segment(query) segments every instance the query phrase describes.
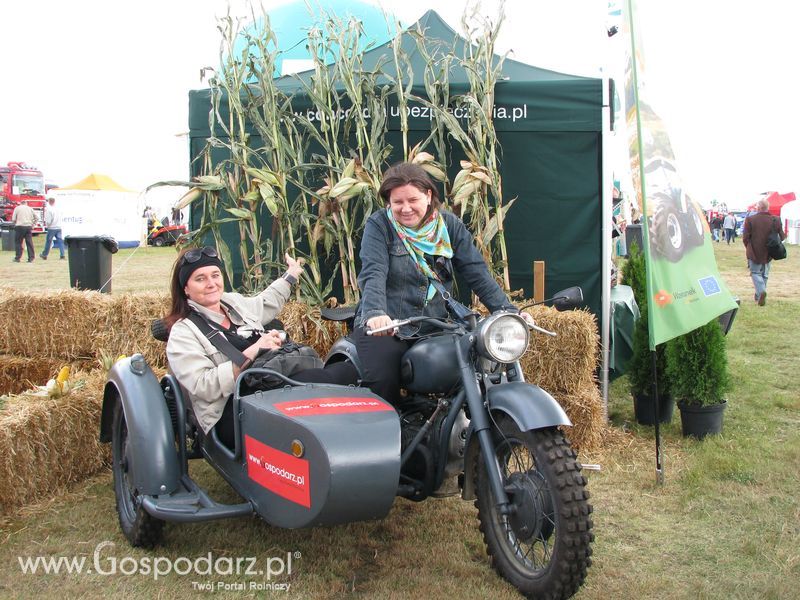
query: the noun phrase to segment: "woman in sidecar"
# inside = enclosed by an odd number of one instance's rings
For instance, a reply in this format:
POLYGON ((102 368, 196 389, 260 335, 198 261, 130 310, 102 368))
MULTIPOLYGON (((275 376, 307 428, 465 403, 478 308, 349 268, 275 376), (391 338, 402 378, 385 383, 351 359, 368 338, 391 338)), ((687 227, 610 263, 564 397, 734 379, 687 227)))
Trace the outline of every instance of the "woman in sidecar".
MULTIPOLYGON (((235 444, 231 397, 237 377, 263 351, 277 349, 283 344, 285 333, 269 326, 290 296, 292 285, 298 281, 303 269, 302 263, 286 255, 287 271, 258 295, 247 297, 237 293, 225 292, 221 261, 214 247, 187 249, 178 256, 171 278, 171 309, 164 321, 169 330, 167 357, 170 369, 178 381, 188 393, 197 422, 206 434, 215 426, 220 440, 231 448, 235 444), (229 345, 226 354, 211 339, 220 334, 229 345)), ((356 383, 358 374, 350 362, 340 362, 321 368, 311 368, 291 375, 296 381, 344 384, 356 383)))

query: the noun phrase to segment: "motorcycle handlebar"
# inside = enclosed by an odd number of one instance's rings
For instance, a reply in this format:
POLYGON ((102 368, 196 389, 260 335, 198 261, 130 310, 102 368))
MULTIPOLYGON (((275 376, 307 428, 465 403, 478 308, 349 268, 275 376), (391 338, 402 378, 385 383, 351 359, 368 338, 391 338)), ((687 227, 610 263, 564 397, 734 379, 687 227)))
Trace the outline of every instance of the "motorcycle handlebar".
POLYGON ((539 332, 553 337, 557 337, 557 333, 552 331, 547 330, 536 325, 530 324, 529 322, 528 326, 530 330, 531 329, 539 332))
POLYGON ((391 324, 378 328, 366 330, 366 334, 370 336, 386 331, 396 329, 402 326, 414 323, 423 322, 428 322, 444 330, 456 330, 460 325, 439 320, 433 317, 423 316, 419 316, 400 320, 393 320, 391 324))

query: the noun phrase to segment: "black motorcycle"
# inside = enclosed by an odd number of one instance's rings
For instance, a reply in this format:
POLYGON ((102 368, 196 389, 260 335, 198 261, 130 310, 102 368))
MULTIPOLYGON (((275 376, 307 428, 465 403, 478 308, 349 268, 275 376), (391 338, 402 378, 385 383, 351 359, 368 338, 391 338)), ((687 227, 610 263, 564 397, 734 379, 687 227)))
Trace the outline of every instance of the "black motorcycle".
MULTIPOLYGON (((444 320, 421 316, 395 322, 390 327, 424 325, 400 363, 404 400, 395 408, 361 387, 298 383, 271 371, 287 384, 277 389, 240 395, 242 379, 247 371, 240 375, 233 398, 235 447, 226 447, 213 429, 206 436, 197 426, 179 385, 170 374, 159 382, 140 355, 117 362, 110 372, 105 391, 100 440, 112 442, 115 491, 121 528, 132 545, 151 546, 160 540, 164 521, 191 522, 256 513, 273 525, 292 528, 383 518, 398 495, 415 501, 458 494, 476 503, 480 527, 494 568, 524 594, 539 598, 567 598, 579 590, 591 562, 592 510, 581 465, 559 427, 572 425, 560 405, 545 390, 525 382, 519 362, 529 343, 529 325, 516 313, 499 313, 482 317, 450 298, 451 318, 444 320), (188 475, 188 458, 204 457, 246 501, 237 505, 216 504, 188 475)), ((350 360, 359 370, 360 364, 353 342, 346 336, 335 343, 325 361, 350 360)), ((556 309, 573 308, 583 301, 580 288, 569 288, 552 299, 556 309)), ((352 319, 352 312, 340 311, 331 318, 352 319)), ((556 335, 534 326, 539 333, 556 335)))

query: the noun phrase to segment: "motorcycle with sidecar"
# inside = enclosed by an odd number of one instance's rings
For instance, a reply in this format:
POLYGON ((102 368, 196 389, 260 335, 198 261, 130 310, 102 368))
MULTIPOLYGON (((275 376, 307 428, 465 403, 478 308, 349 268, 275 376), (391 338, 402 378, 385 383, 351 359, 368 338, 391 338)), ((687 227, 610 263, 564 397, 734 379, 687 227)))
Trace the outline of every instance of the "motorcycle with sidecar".
MULTIPOLYGON (((481 316, 449 297, 449 319, 420 316, 392 323, 402 332, 416 325, 415 343, 402 357, 401 368, 402 401, 394 407, 363 387, 297 382, 267 369, 245 370, 238 378, 233 396, 234 447, 225 446, 213 427, 207 435, 197 425, 188 398, 171 373, 158 380, 141 354, 119 360, 110 370, 104 392, 100 439, 112 445, 114 491, 121 529, 132 546, 152 547, 161 541, 164 522, 194 522, 257 514, 273 526, 297 528, 383 518, 398 495, 414 501, 457 494, 475 502, 487 551, 496 570, 524 594, 544 598, 566 598, 577 592, 591 563, 592 511, 581 464, 559 427, 572 425, 559 403, 543 389, 525 382, 519 360, 528 345, 530 331, 554 335, 510 312, 481 316), (238 504, 217 504, 189 475, 188 460, 203 457, 245 500, 238 504), (254 371, 273 374, 286 383, 277 389, 242 394, 243 376, 254 371)), ((351 361, 360 373, 360 362, 353 342, 346 336, 336 341, 325 362, 351 361)), ((550 300, 557 309, 573 308, 582 302, 581 288, 568 288, 550 300)), ((352 323, 353 310, 329 309, 323 316, 352 323)))

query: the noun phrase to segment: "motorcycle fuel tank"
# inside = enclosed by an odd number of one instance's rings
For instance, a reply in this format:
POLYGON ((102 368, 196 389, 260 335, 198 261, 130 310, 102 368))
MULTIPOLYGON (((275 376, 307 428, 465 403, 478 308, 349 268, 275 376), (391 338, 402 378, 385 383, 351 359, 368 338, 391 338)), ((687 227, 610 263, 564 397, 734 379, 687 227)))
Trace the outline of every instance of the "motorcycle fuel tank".
POLYGON ((247 488, 257 512, 268 522, 282 527, 295 528, 382 518, 387 514, 397 493, 400 471, 400 421, 393 407, 366 389, 308 383, 303 386, 260 392, 241 398, 242 449, 247 488))
POLYGON ((420 340, 405 352, 401 360, 401 385, 410 392, 426 394, 433 393, 446 393, 452 390, 460 381, 460 373, 456 351, 456 337, 452 335, 441 335, 420 340))

